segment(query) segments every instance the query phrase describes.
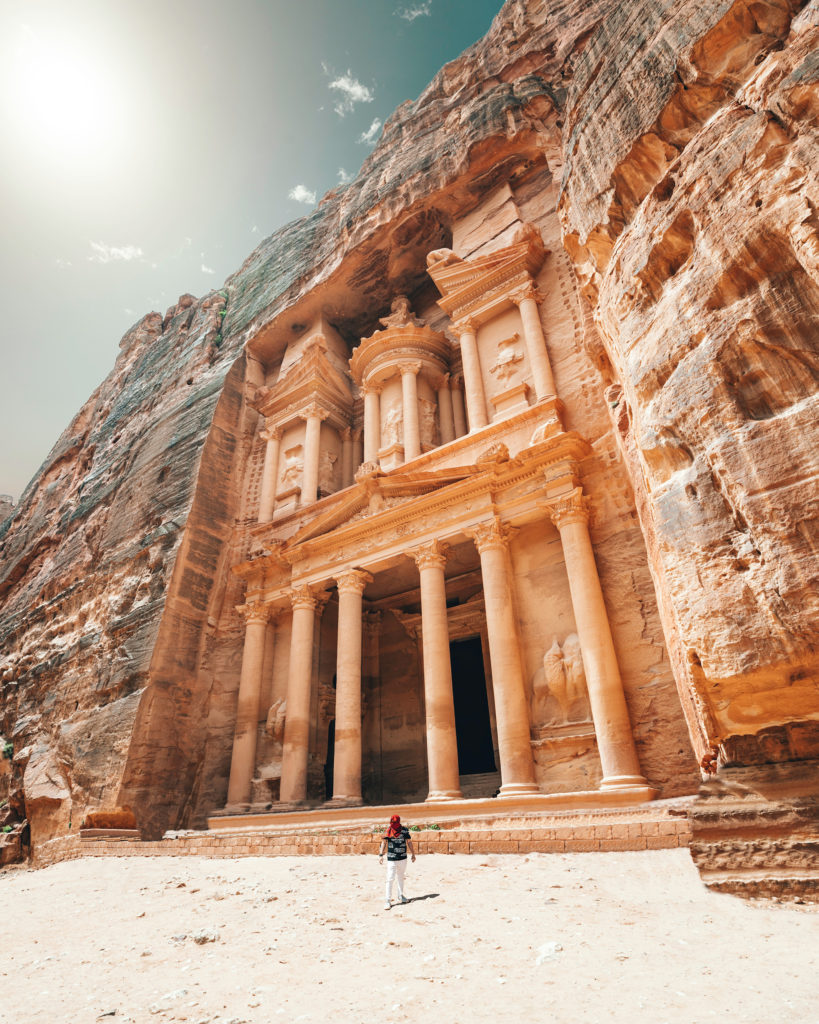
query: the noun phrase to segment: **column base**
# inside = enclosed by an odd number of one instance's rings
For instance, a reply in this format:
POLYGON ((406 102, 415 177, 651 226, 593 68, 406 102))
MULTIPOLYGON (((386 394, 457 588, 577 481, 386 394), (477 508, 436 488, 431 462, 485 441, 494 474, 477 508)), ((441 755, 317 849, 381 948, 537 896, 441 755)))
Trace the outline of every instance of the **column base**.
POLYGON ((322 806, 327 808, 336 807, 348 807, 363 806, 363 799, 360 797, 334 796, 329 800, 325 801, 322 806))
POLYGON ((243 802, 239 803, 228 803, 221 809, 213 812, 213 816, 227 816, 248 813, 250 810, 251 806, 250 802, 243 802))
POLYGON ((424 802, 429 802, 455 800, 463 799, 461 791, 456 789, 457 790, 437 791, 431 791, 424 802))
POLYGON ((644 777, 637 775, 606 776, 599 785, 599 790, 624 789, 638 788, 643 789, 648 788, 648 784, 644 777))
POLYGON ((526 795, 539 794, 540 790, 536 783, 510 783, 502 785, 498 793, 497 798, 501 799, 526 795))

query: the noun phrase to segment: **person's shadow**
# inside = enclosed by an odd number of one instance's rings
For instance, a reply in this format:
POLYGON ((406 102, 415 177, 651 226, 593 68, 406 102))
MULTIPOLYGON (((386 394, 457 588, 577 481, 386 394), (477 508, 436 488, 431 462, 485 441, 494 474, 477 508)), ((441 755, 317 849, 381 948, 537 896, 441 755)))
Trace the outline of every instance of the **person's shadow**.
POLYGON ((441 894, 435 893, 430 893, 414 897, 408 898, 404 906, 421 901, 436 898, 441 894))

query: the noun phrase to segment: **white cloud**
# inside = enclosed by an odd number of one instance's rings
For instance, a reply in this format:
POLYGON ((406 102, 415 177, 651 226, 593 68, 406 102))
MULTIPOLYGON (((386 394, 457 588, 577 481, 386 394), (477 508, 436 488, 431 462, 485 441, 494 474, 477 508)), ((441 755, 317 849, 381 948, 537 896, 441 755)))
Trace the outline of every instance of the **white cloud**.
MULTIPOLYGON (((368 103, 374 101, 374 95, 370 89, 353 77, 349 68, 346 73, 335 78, 329 84, 329 88, 339 93, 339 97, 334 107, 335 112, 342 117, 354 110, 356 103, 368 103)), ((322 65, 325 73, 329 73, 326 65, 322 65)))
POLYGON ((140 259, 145 255, 140 247, 134 245, 114 246, 105 243, 90 241, 90 246, 93 251, 91 255, 87 257, 88 261, 104 264, 119 261, 127 262, 140 259))
POLYGON ((376 117, 372 122, 369 128, 360 135, 357 141, 360 143, 373 144, 375 141, 382 126, 382 121, 376 117))
POLYGON ((314 205, 316 201, 316 192, 310 190, 302 184, 298 184, 289 191, 289 198, 298 202, 310 205, 314 205))
POLYGON ((71 261, 60 257, 56 257, 55 262, 56 266, 61 269, 65 269, 73 266, 71 261))
POLYGON ((203 262, 200 268, 201 272, 211 275, 217 273, 214 269, 209 267, 203 262))
POLYGON ((260 233, 260 229, 259 229, 258 225, 255 224, 251 227, 250 232, 252 234, 256 234, 260 233))
POLYGON ((419 3, 412 7, 397 9, 394 13, 401 18, 411 23, 418 17, 427 16, 431 16, 431 6, 432 0, 424 0, 424 2, 419 3))
POLYGON ((343 167, 339 167, 337 175, 338 182, 341 186, 347 184, 353 180, 353 174, 347 172, 343 167))

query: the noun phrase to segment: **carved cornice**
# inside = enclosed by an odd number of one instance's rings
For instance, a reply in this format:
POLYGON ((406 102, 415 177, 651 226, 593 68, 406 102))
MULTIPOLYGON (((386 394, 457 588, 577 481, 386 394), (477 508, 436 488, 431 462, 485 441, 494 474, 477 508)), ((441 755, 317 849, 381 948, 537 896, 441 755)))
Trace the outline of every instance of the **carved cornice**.
POLYGON ((509 543, 517 530, 503 522, 496 516, 465 532, 474 540, 477 549, 480 554, 488 550, 499 548, 504 550, 508 548, 509 543))
POLYGON ((589 520, 589 506, 588 499, 582 495, 582 487, 578 486, 568 495, 548 503, 546 507, 550 518, 559 530, 565 526, 580 523, 587 526, 589 520))
POLYGON ((365 571, 361 570, 349 570, 340 574, 335 577, 339 594, 363 594, 367 584, 373 581, 372 575, 365 571))
POLYGON ((407 553, 409 557, 413 558, 420 571, 429 567, 444 569, 446 562, 449 549, 449 545, 438 540, 435 540, 427 544, 421 546, 407 553))

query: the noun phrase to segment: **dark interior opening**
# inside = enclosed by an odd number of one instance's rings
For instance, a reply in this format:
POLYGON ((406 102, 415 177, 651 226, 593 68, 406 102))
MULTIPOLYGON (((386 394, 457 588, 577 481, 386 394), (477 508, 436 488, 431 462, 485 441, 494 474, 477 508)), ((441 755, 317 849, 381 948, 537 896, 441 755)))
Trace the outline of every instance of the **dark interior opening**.
POLYGON ((450 646, 457 745, 460 775, 480 774, 496 771, 482 652, 480 637, 473 638, 452 642, 450 646))
MULTIPOLYGON (((324 766, 325 786, 325 799, 329 800, 333 798, 334 759, 335 719, 330 721, 328 728, 328 739, 326 761, 324 766)), ((335 684, 335 675, 333 681, 335 684)))

